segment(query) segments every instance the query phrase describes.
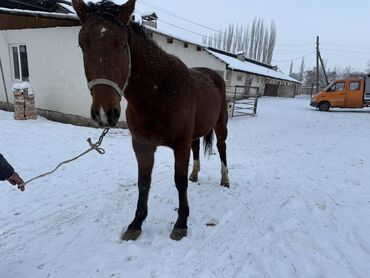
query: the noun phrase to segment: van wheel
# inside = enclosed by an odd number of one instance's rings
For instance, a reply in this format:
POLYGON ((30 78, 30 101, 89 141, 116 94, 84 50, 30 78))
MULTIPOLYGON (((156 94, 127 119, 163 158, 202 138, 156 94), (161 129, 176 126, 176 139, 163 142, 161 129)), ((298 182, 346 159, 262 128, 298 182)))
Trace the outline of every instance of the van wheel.
POLYGON ((318 107, 320 111, 329 111, 330 107, 330 104, 327 102, 324 102, 320 103, 318 107))

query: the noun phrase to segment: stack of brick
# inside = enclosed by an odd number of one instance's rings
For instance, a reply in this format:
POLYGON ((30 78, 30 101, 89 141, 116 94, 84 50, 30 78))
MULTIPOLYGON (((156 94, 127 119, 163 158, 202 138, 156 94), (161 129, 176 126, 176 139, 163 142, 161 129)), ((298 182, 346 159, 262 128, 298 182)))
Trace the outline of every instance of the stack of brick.
POLYGON ((37 117, 35 106, 35 102, 33 93, 29 91, 29 86, 22 84, 18 85, 13 86, 14 104, 14 118, 17 120, 36 119, 37 117))

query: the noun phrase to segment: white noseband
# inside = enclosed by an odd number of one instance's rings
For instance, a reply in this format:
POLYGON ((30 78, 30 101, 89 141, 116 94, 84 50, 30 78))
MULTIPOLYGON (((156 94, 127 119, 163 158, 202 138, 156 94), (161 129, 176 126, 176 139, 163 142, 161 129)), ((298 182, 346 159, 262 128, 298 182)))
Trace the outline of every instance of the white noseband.
POLYGON ((127 78, 124 85, 122 89, 120 87, 118 84, 111 80, 103 78, 98 78, 94 79, 89 82, 88 83, 88 87, 90 91, 91 91, 94 86, 99 85, 105 85, 110 87, 114 89, 121 99, 124 95, 124 93, 128 85, 130 77, 131 77, 131 66, 132 68, 131 61, 131 54, 129 45, 127 42, 128 62, 128 73, 127 78))

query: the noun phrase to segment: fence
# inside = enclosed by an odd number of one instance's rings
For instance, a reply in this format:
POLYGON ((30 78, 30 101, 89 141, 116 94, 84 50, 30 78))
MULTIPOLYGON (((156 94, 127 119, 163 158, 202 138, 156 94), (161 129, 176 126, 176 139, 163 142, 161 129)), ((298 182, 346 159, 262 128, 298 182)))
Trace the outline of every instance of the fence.
MULTIPOLYGON (((311 96, 315 94, 316 94, 316 86, 312 85, 313 86, 299 86, 297 87, 297 91, 296 95, 305 95, 313 97, 311 96)), ((319 91, 324 89, 324 87, 320 87, 319 90, 319 91)))
POLYGON ((259 93, 259 87, 235 86, 231 87, 227 87, 226 91, 228 96, 229 104, 229 116, 234 117, 250 115, 254 116, 257 112, 257 108, 259 93))

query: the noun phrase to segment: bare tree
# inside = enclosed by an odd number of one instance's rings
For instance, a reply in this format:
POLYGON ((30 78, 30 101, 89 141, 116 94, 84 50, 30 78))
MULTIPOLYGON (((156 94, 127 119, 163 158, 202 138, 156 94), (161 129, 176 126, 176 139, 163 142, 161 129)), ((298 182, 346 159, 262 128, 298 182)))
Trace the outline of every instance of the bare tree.
POLYGON ((251 25, 242 25, 230 23, 224 32, 217 32, 208 38, 203 38, 203 43, 205 43, 212 47, 234 53, 242 51, 245 53, 246 57, 263 62, 264 63, 271 64, 271 62, 276 41, 276 28, 274 22, 271 22, 270 26, 266 25, 262 19, 253 18, 254 19, 251 25))
POLYGON ((291 76, 292 78, 293 70, 293 60, 292 60, 290 65, 289 76, 291 76))
POLYGON ((266 61, 266 63, 271 64, 271 63, 276 42, 276 35, 277 37, 276 31, 276 27, 274 22, 272 22, 270 28, 270 34, 268 44, 268 55, 266 61))
POLYGON ((300 71, 298 76, 298 80, 302 82, 303 82, 305 69, 305 63, 304 58, 303 56, 300 68, 300 71))

